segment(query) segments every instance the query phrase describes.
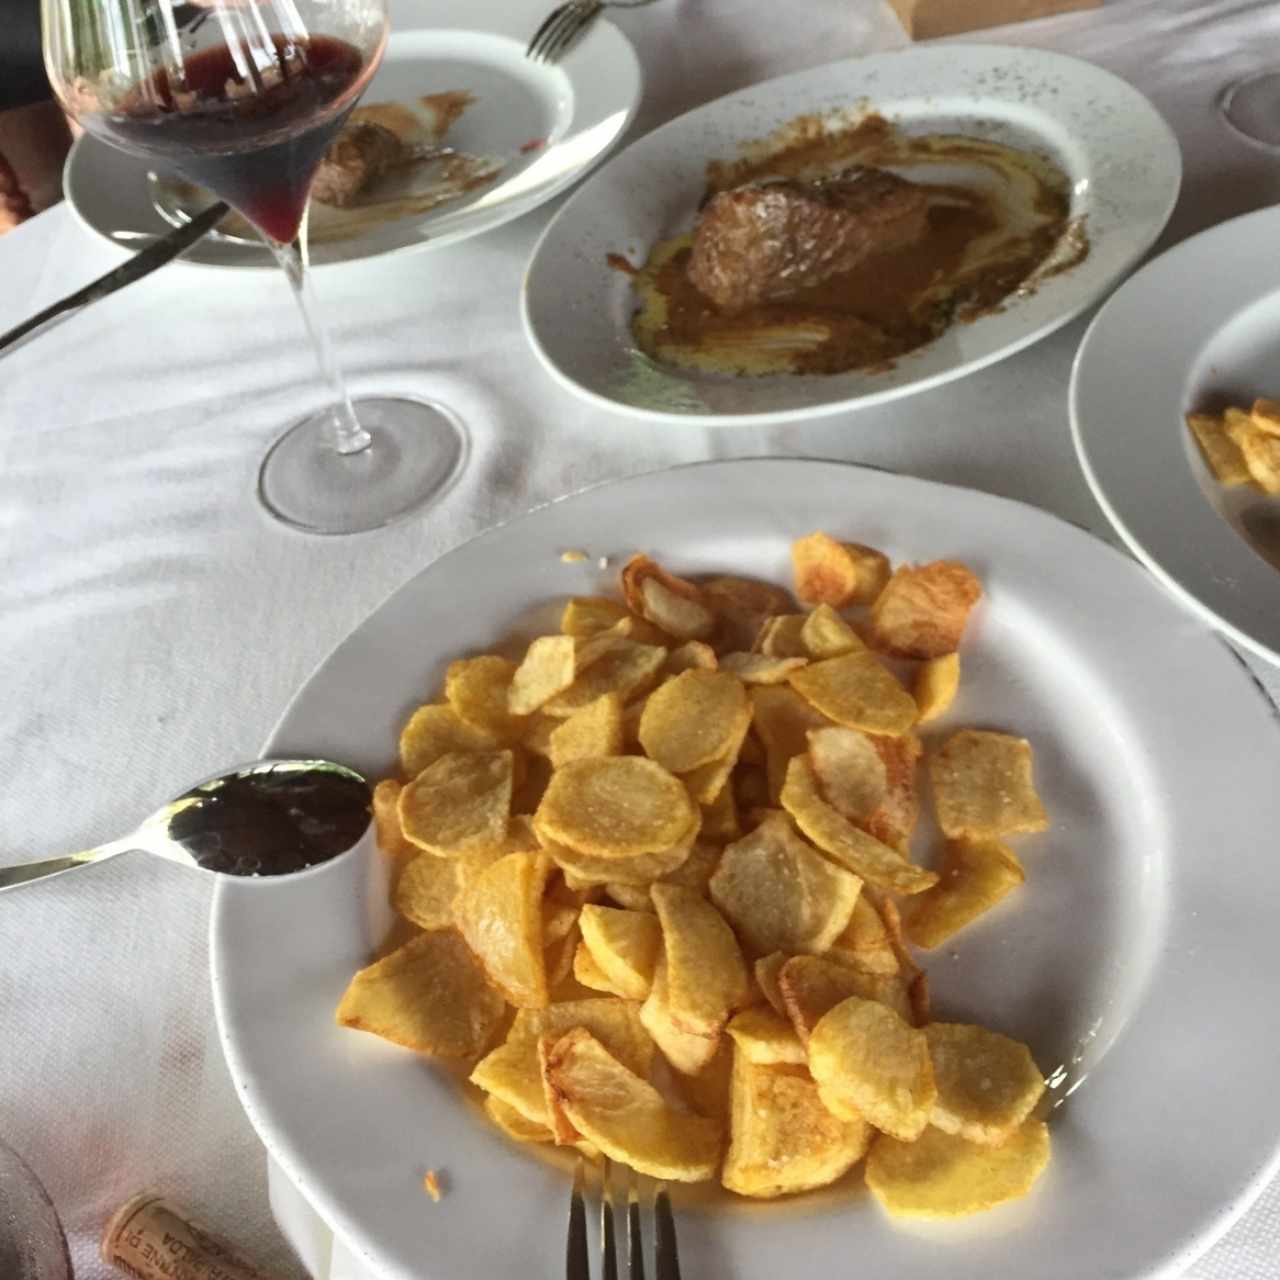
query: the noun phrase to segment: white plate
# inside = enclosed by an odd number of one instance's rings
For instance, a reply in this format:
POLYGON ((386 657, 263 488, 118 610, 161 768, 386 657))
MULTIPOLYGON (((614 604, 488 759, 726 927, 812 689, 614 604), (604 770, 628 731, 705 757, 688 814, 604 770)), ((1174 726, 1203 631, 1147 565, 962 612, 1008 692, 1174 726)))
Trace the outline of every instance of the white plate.
POLYGON ((1180 188, 1181 160, 1176 140, 1154 108, 1133 87, 1090 64, 1040 50, 990 46, 942 45, 882 54, 801 72, 730 95, 687 114, 627 148, 567 203, 547 229, 533 257, 522 296, 526 333, 547 369, 565 386, 600 405, 636 416, 709 426, 792 421, 876 403, 932 387, 1003 358, 1053 331, 1086 308, 1138 260, 1164 226, 1180 188), (1084 216, 1092 248, 1085 262, 972 324, 955 326, 935 342, 900 359, 889 372, 755 378, 691 373, 656 364, 636 350, 629 326, 634 296, 626 277, 606 264, 606 253, 621 252, 639 262, 656 241, 688 228, 704 191, 706 162, 734 157, 739 142, 756 139, 803 114, 846 111, 863 100, 912 132, 969 132, 1049 154, 1072 180, 1071 214, 1084 216))
MULTIPOLYGON (((463 88, 477 98, 449 133, 447 142, 466 152, 513 157, 495 183, 418 218, 405 218, 347 240, 313 246, 312 262, 319 266, 381 255, 440 247, 494 228, 530 210, 565 189, 599 161, 621 137, 639 105, 642 87, 640 67, 630 43, 612 24, 599 20, 561 63, 550 66, 525 59, 523 49, 547 11, 547 0, 391 0, 392 31, 382 63, 364 95, 365 103, 415 99, 424 93, 463 88), (522 155, 520 146, 534 139, 548 139, 545 147, 522 155)), ((66 164, 65 191, 71 208, 89 229, 115 243, 172 230, 152 206, 146 175, 152 164, 85 135, 74 146, 66 164)), ((262 248, 205 239, 182 260, 207 265, 275 269, 274 259, 262 248)))
POLYGON ((1225 489, 1214 480, 1184 422, 1186 412, 1250 403, 1257 396, 1280 396, 1280 209, 1270 208, 1223 223, 1177 246, 1138 272, 1099 312, 1080 346, 1073 371, 1070 402, 1073 433, 1083 469, 1097 499, 1126 543, 1178 597, 1252 651, 1280 662, 1280 501, 1247 488, 1225 489))
MULTIPOLYGON (((894 1227, 858 1188, 768 1207, 680 1192, 680 1250, 688 1277, 823 1280, 857 1271, 866 1277, 1061 1280, 1168 1275, 1227 1226, 1276 1166, 1279 1122, 1269 1105, 1280 1046, 1276 920, 1280 875, 1270 836, 1280 825, 1277 717, 1232 653, 1130 560, 1056 518, 1000 498, 844 465, 790 459, 710 463, 629 479, 552 504, 447 554, 388 599, 320 667, 286 712, 265 750, 333 756, 379 776, 392 768, 398 728, 413 706, 440 683, 448 659, 488 648, 551 599, 605 588, 611 574, 558 560, 567 546, 619 560, 643 546, 677 571, 732 570, 786 582, 791 538, 820 526, 881 546, 897 560, 955 556, 972 564, 988 590, 967 637, 961 700, 929 738, 966 724, 1008 728, 1031 737, 1052 831, 1019 843, 1029 883, 989 917, 927 960, 938 1012, 981 1020, 1027 1040, 1046 1071, 1064 1063, 1071 1096, 1054 1117, 1054 1163, 1029 1200, 954 1226, 894 1227)), ((332 1023, 337 998, 388 926, 382 872, 368 847, 299 882, 218 885, 211 922, 213 988, 224 1048, 242 1102, 275 1161, 373 1274, 393 1280, 560 1274, 569 1184, 564 1173, 494 1133, 445 1072, 416 1056, 332 1023), (438 1167, 449 1189, 438 1210, 423 1198, 421 1175, 438 1167)))

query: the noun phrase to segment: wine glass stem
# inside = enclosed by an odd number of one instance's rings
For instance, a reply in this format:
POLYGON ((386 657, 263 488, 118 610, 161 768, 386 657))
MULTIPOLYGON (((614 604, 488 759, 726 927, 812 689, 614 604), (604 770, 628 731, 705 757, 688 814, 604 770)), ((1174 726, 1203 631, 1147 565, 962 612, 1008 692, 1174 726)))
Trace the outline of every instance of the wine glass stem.
POLYGON ((289 245, 266 239, 286 275, 314 349, 322 376, 332 395, 332 402, 325 418, 324 433, 325 443, 343 456, 358 453, 370 447, 373 438, 360 426, 326 330, 319 320, 309 273, 306 268, 306 220, 305 215, 299 236, 289 245))

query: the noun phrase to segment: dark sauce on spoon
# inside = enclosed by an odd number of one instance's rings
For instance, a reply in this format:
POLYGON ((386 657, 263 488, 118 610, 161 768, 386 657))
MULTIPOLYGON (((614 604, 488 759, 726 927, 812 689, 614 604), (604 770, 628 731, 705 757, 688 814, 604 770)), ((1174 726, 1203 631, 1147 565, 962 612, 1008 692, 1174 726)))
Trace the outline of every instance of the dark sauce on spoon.
POLYGON ((353 773, 322 767, 278 767, 264 765, 264 769, 202 784, 177 803, 166 827, 170 838, 183 846, 200 868, 237 876, 273 876, 294 873, 329 860, 355 846, 369 825, 371 810, 369 785, 353 773))

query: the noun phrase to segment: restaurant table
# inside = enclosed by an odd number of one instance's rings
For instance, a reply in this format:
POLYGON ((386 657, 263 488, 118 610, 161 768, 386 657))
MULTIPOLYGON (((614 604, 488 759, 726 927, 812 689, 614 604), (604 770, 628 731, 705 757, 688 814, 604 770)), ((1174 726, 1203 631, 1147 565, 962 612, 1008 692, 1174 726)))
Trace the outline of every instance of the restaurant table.
MULTIPOLYGON (((313 362, 282 275, 220 273, 176 264, 52 328, 0 360, 0 695, 4 780, 0 788, 0 863, 79 849, 115 836, 189 782, 256 753, 292 692, 329 650, 382 599, 441 553, 490 526, 590 483, 698 459, 777 454, 850 460, 1022 499, 1114 539, 1079 470, 1068 430, 1067 393, 1071 361, 1088 317, 1003 362, 920 396, 789 428, 709 430, 642 425, 577 401, 540 368, 521 333, 517 302, 524 266, 556 203, 462 245, 316 276, 316 289, 355 390, 404 389, 446 400, 468 424, 472 452, 462 480, 437 504, 381 532, 334 540, 300 535, 270 521, 254 501, 255 470, 273 437, 320 398, 313 362)), ((217 1043, 206 967, 210 880, 137 854, 0 898, 0 1134, 40 1172, 68 1227, 78 1280, 102 1280, 95 1242, 107 1217, 131 1192, 153 1186, 188 1204, 286 1280, 302 1275, 273 1225, 266 1200, 263 1151, 240 1108, 217 1043)), ((1226 83, 1280 56, 1280 6, 1239 0, 1121 0, 1098 9, 974 34, 973 39, 1033 45, 1078 55, 1118 73, 1150 97, 1176 132, 1186 164, 1182 198, 1156 251, 1223 219, 1280 201, 1280 160, 1233 137, 1219 120, 1214 100, 1226 83)), ((905 44, 900 26, 880 0, 663 0, 617 18, 642 60, 647 91, 630 139, 706 100, 791 70, 905 44)), ((92 237, 61 204, 0 239, 0 331, 114 265, 124 254, 92 237)), ((1275 1280, 1280 1262, 1280 1182, 1275 1183, 1189 1271, 1194 1280, 1275 1280)), ((1280 671, 1251 663, 1272 697, 1280 693, 1280 671)))

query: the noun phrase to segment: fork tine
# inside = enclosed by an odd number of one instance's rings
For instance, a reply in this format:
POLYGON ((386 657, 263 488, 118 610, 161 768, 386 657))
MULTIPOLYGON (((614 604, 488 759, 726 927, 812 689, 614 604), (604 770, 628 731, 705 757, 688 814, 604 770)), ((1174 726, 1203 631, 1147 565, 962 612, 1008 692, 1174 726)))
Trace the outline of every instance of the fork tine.
POLYGON ((665 1184, 659 1184, 655 1200, 655 1280, 680 1280, 680 1275, 674 1221, 668 1194, 665 1184))
POLYGON ((563 30, 573 25, 577 19, 578 8, 576 0, 570 0, 554 11, 538 44, 532 55, 533 59, 550 62, 563 30))
POLYGON ((645 1280, 645 1273, 641 1232, 640 1210, 636 1172, 634 1168, 629 1168, 627 1235, 628 1239, 628 1280, 645 1280))
POLYGON ((606 1156, 603 1162, 601 1177, 601 1218, 602 1280, 618 1280, 612 1187, 612 1164, 606 1156))
POLYGON ((550 11, 531 39, 526 49, 526 57, 533 59, 537 57, 540 45, 550 29, 560 18, 566 9, 570 8, 573 0, 568 0, 568 2, 557 6, 550 11))
POLYGON ((555 62, 573 45, 582 33, 593 21, 599 11, 598 7, 593 5, 575 6, 571 19, 562 26, 557 38, 551 42, 551 46, 544 55, 546 61, 555 62))
POLYGON ((584 1161, 580 1155, 576 1166, 569 1218, 566 1257, 566 1280, 590 1280, 585 1208, 583 1196, 584 1180, 584 1161))

